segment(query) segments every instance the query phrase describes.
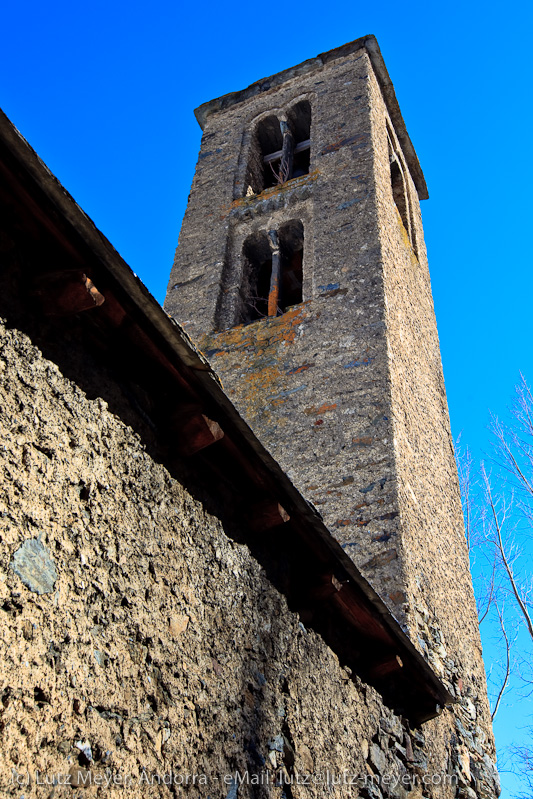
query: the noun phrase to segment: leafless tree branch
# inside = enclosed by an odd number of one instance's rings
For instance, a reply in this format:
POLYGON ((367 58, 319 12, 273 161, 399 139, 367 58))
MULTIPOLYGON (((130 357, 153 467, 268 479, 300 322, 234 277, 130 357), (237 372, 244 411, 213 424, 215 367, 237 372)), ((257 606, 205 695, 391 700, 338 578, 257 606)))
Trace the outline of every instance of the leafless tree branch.
POLYGON ((508 687, 511 671, 511 645, 507 634, 503 615, 497 603, 495 605, 500 625, 505 648, 505 658, 506 658, 504 674, 498 694, 491 715, 493 721, 499 708, 506 689, 508 687))
MULTIPOLYGON (((533 584, 528 560, 533 546, 533 391, 521 375, 508 421, 492 417, 494 452, 492 459, 492 472, 482 463, 478 482, 471 457, 457 450, 458 469, 462 492, 466 538, 475 572, 475 590, 480 622, 485 621, 485 629, 492 632, 498 626, 500 655, 494 662, 494 675, 490 681, 493 687, 492 718, 503 709, 509 691, 518 691, 522 703, 531 701, 533 694, 533 584)), ((509 750, 515 768, 529 788, 528 799, 533 799, 533 727, 530 740, 509 750)))

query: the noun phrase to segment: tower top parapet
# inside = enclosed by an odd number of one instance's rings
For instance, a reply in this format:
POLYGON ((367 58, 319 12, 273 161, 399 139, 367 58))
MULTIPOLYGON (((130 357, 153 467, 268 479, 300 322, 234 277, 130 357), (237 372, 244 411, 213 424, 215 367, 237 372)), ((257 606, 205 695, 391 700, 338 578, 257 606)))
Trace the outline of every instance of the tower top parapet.
POLYGON ((318 55, 299 64, 279 72, 274 75, 260 79, 244 89, 229 93, 201 104, 194 112, 200 127, 204 130, 207 119, 213 114, 225 111, 233 106, 274 89, 288 81, 319 70, 332 61, 350 56, 364 48, 368 54, 386 105, 404 154, 420 200, 428 199, 429 195, 424 175, 404 122, 396 96, 395 91, 375 36, 370 34, 318 55))

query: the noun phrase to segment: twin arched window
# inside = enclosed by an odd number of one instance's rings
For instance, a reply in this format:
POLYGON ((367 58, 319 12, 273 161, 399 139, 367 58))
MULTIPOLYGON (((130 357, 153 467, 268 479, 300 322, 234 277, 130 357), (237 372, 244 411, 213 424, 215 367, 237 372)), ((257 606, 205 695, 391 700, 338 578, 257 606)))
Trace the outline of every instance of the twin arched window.
MULTIPOLYGON (((240 292, 240 308, 236 323, 247 323, 266 317, 274 317, 283 313, 291 306, 302 302, 304 229, 300 220, 290 220, 278 228, 254 233, 244 241, 242 253, 242 280, 240 292)), ((310 148, 311 106, 307 100, 302 100, 292 106, 283 117, 272 114, 260 120, 254 132, 245 178, 246 195, 256 195, 268 188, 282 184, 291 179, 308 174, 310 169, 310 148)))
POLYGON ((253 234, 246 239, 243 246, 243 281, 241 287, 241 308, 238 323, 247 323, 266 317, 272 317, 284 313, 288 307, 302 302, 303 262, 304 235, 302 222, 298 220, 291 220, 276 230, 263 231, 253 234))
POLYGON ((262 119, 257 126, 247 167, 246 183, 246 195, 258 194, 267 188, 281 184, 292 178, 308 174, 310 166, 310 144, 311 106, 307 100, 302 100, 289 109, 284 120, 274 115, 262 119))

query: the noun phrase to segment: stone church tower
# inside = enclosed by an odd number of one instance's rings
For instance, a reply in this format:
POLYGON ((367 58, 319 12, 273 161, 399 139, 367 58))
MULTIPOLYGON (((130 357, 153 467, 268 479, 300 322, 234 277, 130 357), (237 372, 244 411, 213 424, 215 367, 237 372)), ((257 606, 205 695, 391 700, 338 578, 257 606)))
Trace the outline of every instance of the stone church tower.
POLYGON ((58 799, 91 785, 87 795, 175 797, 206 799, 494 799, 499 793, 487 696, 419 209, 427 190, 375 39, 368 36, 203 106, 196 112, 205 134, 164 311, 5 116, 0 112, 0 592, 2 667, 0 675, 0 795, 40 799, 45 784, 58 799), (187 327, 205 357, 171 316, 187 327))
POLYGON ((302 493, 318 509, 330 531, 379 594, 458 703, 444 730, 442 719, 429 722, 438 748, 458 739, 456 760, 482 749, 492 739, 480 642, 463 528, 461 508, 419 204, 428 197, 427 188, 375 38, 370 35, 202 106, 195 113, 204 132, 200 154, 164 308, 184 326, 208 357, 233 403, 302 493))

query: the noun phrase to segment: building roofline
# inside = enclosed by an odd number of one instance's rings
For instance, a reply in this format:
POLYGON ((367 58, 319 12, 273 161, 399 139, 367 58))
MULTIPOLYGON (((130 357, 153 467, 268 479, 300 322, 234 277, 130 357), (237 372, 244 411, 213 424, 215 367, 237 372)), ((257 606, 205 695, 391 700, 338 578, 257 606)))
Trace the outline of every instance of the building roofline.
POLYGON ((294 78, 323 68, 327 63, 353 54, 364 48, 368 52, 376 77, 405 157, 420 200, 428 199, 429 195, 425 179, 417 155, 406 128, 396 96, 395 92, 375 35, 367 35, 326 52, 273 75, 259 80, 242 90, 232 92, 204 103, 195 109, 194 113, 201 128, 203 131, 207 119, 210 115, 224 111, 251 98, 275 88, 294 78))
MULTIPOLYGON (((417 724, 437 715, 445 704, 455 701, 452 695, 397 622, 385 604, 330 533, 319 514, 303 497, 239 414, 222 389, 220 382, 207 361, 185 332, 163 309, 110 243, 50 171, 6 116, 0 111, 0 175, 18 204, 27 200, 25 215, 33 224, 35 219, 67 247, 79 247, 82 256, 91 255, 90 277, 105 296, 106 302, 81 315, 84 319, 95 314, 100 329, 108 328, 111 334, 118 310, 130 319, 131 349, 141 349, 173 380, 202 404, 202 410, 226 431, 226 445, 222 452, 222 467, 231 479, 242 480, 243 475, 255 479, 254 490, 263 491, 267 501, 274 500, 290 513, 291 535, 306 546, 310 560, 320 577, 331 578, 327 587, 321 583, 315 595, 327 603, 328 613, 341 630, 348 624, 353 634, 353 643, 345 640, 337 653, 344 663, 350 663, 350 646, 354 651, 354 660, 360 667, 356 673, 379 690, 391 706, 417 724), (10 162, 1 163, 2 150, 10 162), (358 651, 361 641, 365 641, 362 654, 358 651)), ((215 471, 221 468, 221 449, 211 465, 208 452, 217 450, 208 446, 202 466, 215 471)), ((165 436, 169 431, 161 427, 159 434, 165 436)))

